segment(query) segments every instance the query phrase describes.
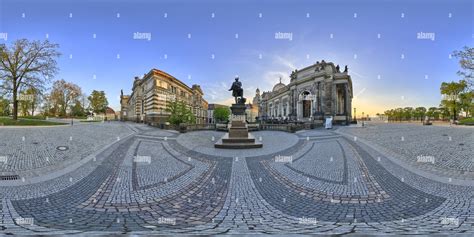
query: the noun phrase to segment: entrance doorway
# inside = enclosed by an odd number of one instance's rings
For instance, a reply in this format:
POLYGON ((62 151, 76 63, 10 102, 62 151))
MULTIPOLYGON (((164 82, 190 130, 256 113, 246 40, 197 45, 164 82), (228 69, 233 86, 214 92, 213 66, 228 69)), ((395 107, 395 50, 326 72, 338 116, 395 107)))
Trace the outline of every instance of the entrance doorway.
POLYGON ((306 91, 302 93, 303 97, 303 103, 302 101, 303 109, 303 118, 309 118, 311 115, 311 101, 309 97, 309 92, 306 91))

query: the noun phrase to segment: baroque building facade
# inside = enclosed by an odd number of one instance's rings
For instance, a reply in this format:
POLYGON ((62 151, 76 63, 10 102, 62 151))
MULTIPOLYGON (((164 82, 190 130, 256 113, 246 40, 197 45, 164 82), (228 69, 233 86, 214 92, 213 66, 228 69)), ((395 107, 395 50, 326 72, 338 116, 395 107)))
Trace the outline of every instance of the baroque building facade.
POLYGON ((167 123, 170 113, 166 111, 168 102, 176 100, 184 101, 192 112, 196 118, 196 124, 207 124, 207 111, 208 103, 203 97, 204 94, 200 86, 195 84, 190 87, 174 77, 167 73, 157 69, 152 69, 141 78, 135 77, 133 84, 131 95, 124 95, 121 93, 120 101, 121 105, 121 119, 127 121, 132 121, 154 125, 163 125, 167 123))
POLYGON ((290 83, 286 85, 281 82, 281 77, 279 83, 274 86, 272 91, 262 93, 257 89, 253 104, 258 104, 258 117, 262 120, 283 120, 305 122, 323 122, 326 117, 333 116, 333 123, 345 124, 349 124, 352 117, 351 113, 353 93, 352 82, 347 66, 343 72, 340 71, 339 65, 335 66, 333 62, 326 62, 323 60, 312 65, 292 72, 290 78, 290 83))

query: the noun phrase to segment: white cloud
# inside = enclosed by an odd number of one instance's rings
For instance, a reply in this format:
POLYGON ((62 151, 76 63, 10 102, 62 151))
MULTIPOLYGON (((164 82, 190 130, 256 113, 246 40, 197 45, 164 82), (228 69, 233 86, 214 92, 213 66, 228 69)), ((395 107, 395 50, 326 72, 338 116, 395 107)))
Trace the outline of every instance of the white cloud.
POLYGON ((277 55, 275 56, 274 57, 274 62, 284 66, 288 68, 290 72, 291 71, 297 69, 297 68, 294 64, 294 63, 289 60, 287 60, 287 59, 277 55))
POLYGON ((271 90, 275 84, 279 83, 280 77, 282 78, 282 83, 287 84, 288 84, 289 80, 289 74, 288 72, 280 71, 268 71, 263 74, 263 81, 266 83, 260 88, 263 90, 271 90))

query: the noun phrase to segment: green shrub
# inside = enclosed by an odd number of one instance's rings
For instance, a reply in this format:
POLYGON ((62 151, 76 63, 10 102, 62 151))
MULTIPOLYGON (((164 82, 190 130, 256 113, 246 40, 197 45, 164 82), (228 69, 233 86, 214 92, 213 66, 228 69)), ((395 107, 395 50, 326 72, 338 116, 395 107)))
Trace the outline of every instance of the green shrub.
POLYGON ((459 124, 464 125, 474 125, 474 117, 470 117, 472 118, 465 118, 460 120, 459 123, 459 124))

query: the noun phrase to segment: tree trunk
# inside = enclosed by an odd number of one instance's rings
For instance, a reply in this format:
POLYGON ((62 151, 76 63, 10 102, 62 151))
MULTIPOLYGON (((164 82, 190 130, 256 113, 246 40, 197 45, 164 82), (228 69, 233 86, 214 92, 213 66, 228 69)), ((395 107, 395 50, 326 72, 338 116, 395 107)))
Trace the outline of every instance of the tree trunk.
POLYGON ((34 99, 31 106, 32 106, 32 116, 34 116, 35 108, 36 101, 34 99))
POLYGON ((13 119, 16 120, 18 119, 18 106, 17 95, 17 91, 16 80, 13 80, 13 119))
POLYGON ((454 106, 453 110, 454 110, 453 118, 453 122, 456 121, 457 117, 456 112, 456 101, 454 101, 454 106))

